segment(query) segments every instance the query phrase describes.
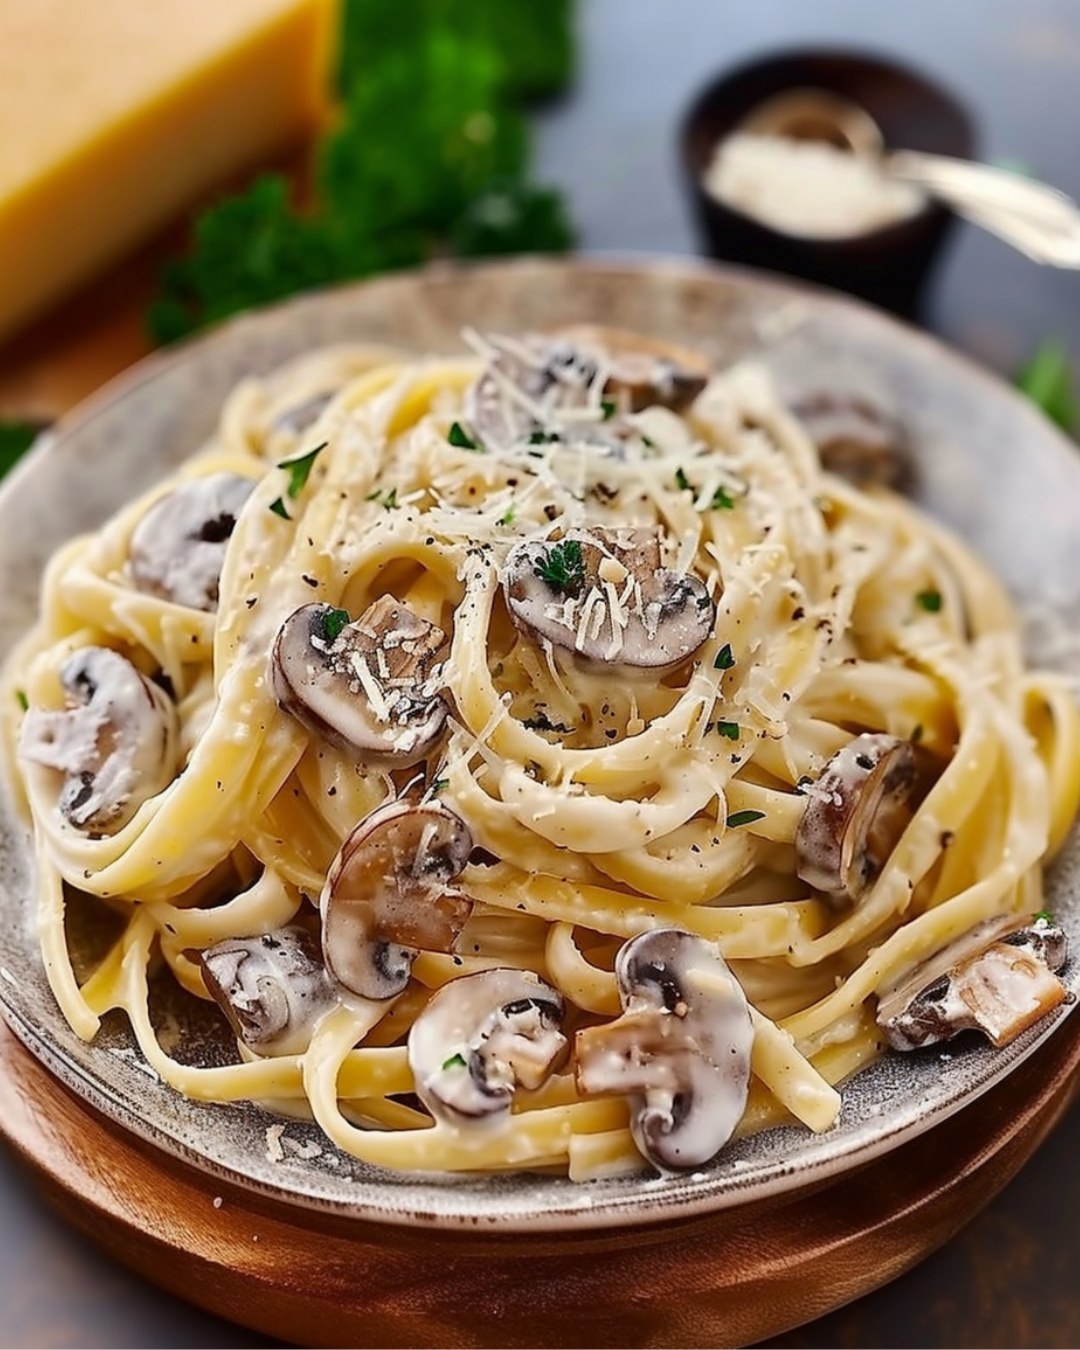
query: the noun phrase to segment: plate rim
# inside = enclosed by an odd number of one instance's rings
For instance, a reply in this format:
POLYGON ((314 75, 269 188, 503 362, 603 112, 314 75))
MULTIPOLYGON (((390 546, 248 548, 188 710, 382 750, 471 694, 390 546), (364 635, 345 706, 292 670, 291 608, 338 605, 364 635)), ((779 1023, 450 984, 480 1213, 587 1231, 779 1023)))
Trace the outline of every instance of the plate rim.
MULTIPOLYGON (((584 1184, 566 1182, 568 1203, 544 1206, 530 1212, 476 1213, 465 1209, 430 1211, 412 1208, 402 1192, 401 1203, 374 1203, 369 1197, 340 1202, 263 1181, 203 1153, 127 1108, 102 1078, 93 1079, 57 1045, 25 1019, 0 980, 0 1013, 21 1043, 69 1089, 119 1127, 167 1155, 179 1155, 189 1166, 241 1189, 308 1212, 398 1227, 511 1233, 595 1230, 624 1225, 647 1227, 668 1221, 722 1212, 817 1185, 897 1148, 971 1105, 1039 1048, 1073 1010, 1070 1002, 997 1054, 975 1085, 921 1113, 910 1107, 865 1139, 842 1141, 829 1148, 829 1134, 807 1134, 795 1160, 764 1179, 717 1172, 695 1192, 663 1192, 655 1179, 643 1175, 636 1190, 591 1202, 584 1184)), ((152 352, 105 383, 48 427, 0 486, 0 505, 17 494, 37 464, 120 400, 187 362, 192 351, 211 347, 222 338, 334 299, 344 303, 355 292, 453 281, 464 274, 501 275, 551 271, 651 277, 685 283, 721 283, 747 292, 810 301, 815 314, 840 313, 876 330, 890 342, 919 350, 984 385, 996 400, 1003 394, 1030 419, 1042 441, 1075 464, 1077 452, 1071 440, 1007 381, 933 335, 845 294, 759 269, 679 256, 621 251, 560 257, 542 256, 460 262, 445 261, 305 293, 236 316, 161 351, 152 352)), ((443 1174, 418 1173, 419 1180, 443 1174)))

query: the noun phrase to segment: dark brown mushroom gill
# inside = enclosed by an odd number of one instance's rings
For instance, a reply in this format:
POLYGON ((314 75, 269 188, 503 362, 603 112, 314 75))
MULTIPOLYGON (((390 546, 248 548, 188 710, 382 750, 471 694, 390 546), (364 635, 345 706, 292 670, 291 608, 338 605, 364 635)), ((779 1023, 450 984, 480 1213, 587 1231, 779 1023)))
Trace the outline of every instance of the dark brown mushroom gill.
POLYGON ((678 574, 662 566, 660 531, 654 528, 588 529, 573 528, 557 539, 526 540, 510 551, 503 568, 502 583, 507 605, 515 624, 526 634, 570 651, 587 660, 616 666, 624 670, 667 670, 687 661, 710 637, 717 611, 705 584, 691 574, 678 574))

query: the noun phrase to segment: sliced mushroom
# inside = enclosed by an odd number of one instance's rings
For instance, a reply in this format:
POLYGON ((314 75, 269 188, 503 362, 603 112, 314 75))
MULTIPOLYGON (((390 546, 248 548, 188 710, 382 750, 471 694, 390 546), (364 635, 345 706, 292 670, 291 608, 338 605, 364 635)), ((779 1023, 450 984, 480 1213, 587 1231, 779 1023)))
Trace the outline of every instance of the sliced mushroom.
POLYGON ((487 1121, 510 1111, 516 1088, 535 1089, 543 1084, 563 1058, 568 1044, 560 1029, 564 1002, 558 993, 530 971, 499 968, 452 980, 436 992, 409 1032, 408 1059, 418 1096, 435 1118, 453 1123, 487 1121))
POLYGON ((823 468, 863 488, 874 485, 903 489, 909 486, 913 475, 910 447, 900 424, 883 409, 857 395, 836 391, 802 394, 789 406, 816 445, 823 468))
POLYGON ((64 710, 31 709, 23 720, 18 750, 22 758, 60 771, 66 776, 58 798, 58 810, 69 823, 88 832, 114 831, 128 822, 141 804, 164 789, 176 775, 178 755, 178 723, 174 702, 120 654, 105 647, 88 647, 73 654, 58 672, 67 703, 64 710))
POLYGON ((877 878, 912 817, 919 784, 917 757, 913 743, 884 734, 865 733, 854 738, 830 759, 818 780, 805 789, 806 803, 795 839, 798 875, 811 886, 842 902, 856 903, 877 878))
POLYGON ((206 989, 226 1015, 235 1034, 251 1049, 262 1054, 282 1055, 303 1053, 318 1022, 338 1001, 321 959, 317 940, 301 927, 292 926, 263 935, 228 939, 197 955, 206 989))
POLYGON ((134 529, 129 548, 129 564, 133 582, 141 590, 192 609, 211 611, 217 608, 220 576, 227 547, 239 515, 254 487, 254 480, 228 473, 218 473, 184 484, 155 504, 134 529))
POLYGON ((608 370, 604 393, 623 397, 631 412, 658 405, 677 411, 685 410, 706 387, 711 374, 711 366, 698 352, 674 343, 650 338, 622 329, 596 325, 574 325, 559 330, 558 336, 575 347, 593 355, 593 359, 608 370))
POLYGON ((399 993, 406 987, 417 950, 450 952, 472 908, 472 900, 450 886, 469 860, 473 840, 466 824, 453 812, 435 801, 419 805, 396 800, 369 814, 346 840, 331 867, 321 897, 324 961, 332 977, 344 988, 365 998, 386 999, 399 993))
POLYGON ((704 389, 711 370, 698 354, 673 344, 655 341, 618 329, 579 325, 548 336, 526 335, 511 339, 488 335, 493 356, 466 398, 466 418, 475 436, 491 449, 507 448, 525 442, 538 433, 558 433, 572 426, 575 438, 612 445, 629 435, 627 427, 615 428, 600 420, 591 425, 579 417, 563 419, 562 415, 596 405, 598 393, 612 399, 623 414, 657 404, 681 411, 704 389))
POLYGON ((505 561, 502 581, 507 604, 516 625, 524 631, 594 661, 653 670, 671 668, 690 658, 710 636, 715 618, 715 604, 699 578, 675 573, 662 567, 658 529, 627 528, 611 530, 573 528, 558 540, 526 541, 513 548, 505 561))
POLYGON ((646 932, 624 944, 615 962, 623 1014, 617 1021, 579 1031, 574 1046, 578 1089, 585 1095, 628 1095, 631 1099, 631 1131, 641 1152, 660 1169, 696 1168, 712 1159, 728 1140, 746 1109, 754 1029, 744 993, 714 945, 684 930, 669 928, 646 932))
POLYGON ((880 998, 877 1020, 891 1046, 903 1052, 945 1041, 968 1029, 981 1030, 996 1047, 1004 1046, 1064 1001, 1068 991, 1056 974, 1068 960, 1068 944, 1064 931, 1043 916, 1031 923, 1014 915, 982 922, 907 975, 880 998))
POLYGON ((310 604, 295 611, 283 624, 274 643, 271 662, 274 693, 281 707, 316 732, 340 747, 370 756, 387 757, 406 765, 425 757, 443 732, 449 708, 439 691, 442 670, 434 658, 446 638, 442 631, 387 595, 372 604, 358 620, 347 623, 344 612, 323 604, 310 604))

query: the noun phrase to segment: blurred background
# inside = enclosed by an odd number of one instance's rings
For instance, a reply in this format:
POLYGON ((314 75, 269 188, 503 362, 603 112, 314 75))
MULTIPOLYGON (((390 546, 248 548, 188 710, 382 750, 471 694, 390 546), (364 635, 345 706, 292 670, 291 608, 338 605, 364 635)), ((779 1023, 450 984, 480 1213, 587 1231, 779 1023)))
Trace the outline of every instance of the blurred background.
MULTIPOLYGON (((740 65, 786 49, 831 48, 875 54, 922 73, 958 102, 971 120, 978 156, 1080 195, 1076 133, 1080 62, 1079 0, 913 0, 893 5, 852 0, 228 0, 0 0, 0 474, 11 465, 36 433, 133 361, 247 308, 313 287, 438 260, 542 250, 697 255, 708 249, 683 151, 684 120, 703 88, 740 65)), ((1034 1240, 1080 1199, 1062 1132, 998 1201, 927 1265, 870 1298, 873 1321, 832 1319, 820 1330, 786 1338, 786 1344, 858 1344, 873 1326, 877 1344, 968 1344, 964 1289, 998 1311, 999 1344, 1032 1343, 1031 1307, 1043 1310, 1038 1336, 1076 1328, 1075 1300, 1064 1305, 1065 1258, 1034 1240), (1003 1246, 1014 1252, 1010 1290, 999 1290, 994 1261, 1003 1246)), ((257 1339, 173 1302, 107 1263, 45 1210, 12 1159, 0 1154, 0 1326, 6 1345, 246 1345, 257 1339)), ((917 320, 1023 388, 1065 428, 1077 429, 1071 381, 1080 370, 1080 273, 1042 268, 977 228, 959 222, 944 239, 917 305, 917 320)))

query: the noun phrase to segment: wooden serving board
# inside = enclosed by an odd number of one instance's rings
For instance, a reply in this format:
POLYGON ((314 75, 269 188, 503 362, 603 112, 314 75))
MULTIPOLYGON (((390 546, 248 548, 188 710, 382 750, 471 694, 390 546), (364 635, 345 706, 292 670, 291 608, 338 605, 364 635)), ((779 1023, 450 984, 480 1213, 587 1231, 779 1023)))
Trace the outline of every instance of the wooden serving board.
POLYGON ((438 1233, 335 1219, 228 1187, 122 1133, 58 1083, 0 1022, 0 1132, 36 1174, 51 1202, 109 1253, 182 1298, 259 1331, 306 1346, 708 1346, 748 1344, 811 1320, 895 1277, 945 1241, 1004 1186, 1056 1124, 1074 1095, 1080 1054, 1080 1017, 1074 1017, 1003 1082, 925 1135, 830 1183, 722 1214, 658 1226, 569 1236, 438 1233))

